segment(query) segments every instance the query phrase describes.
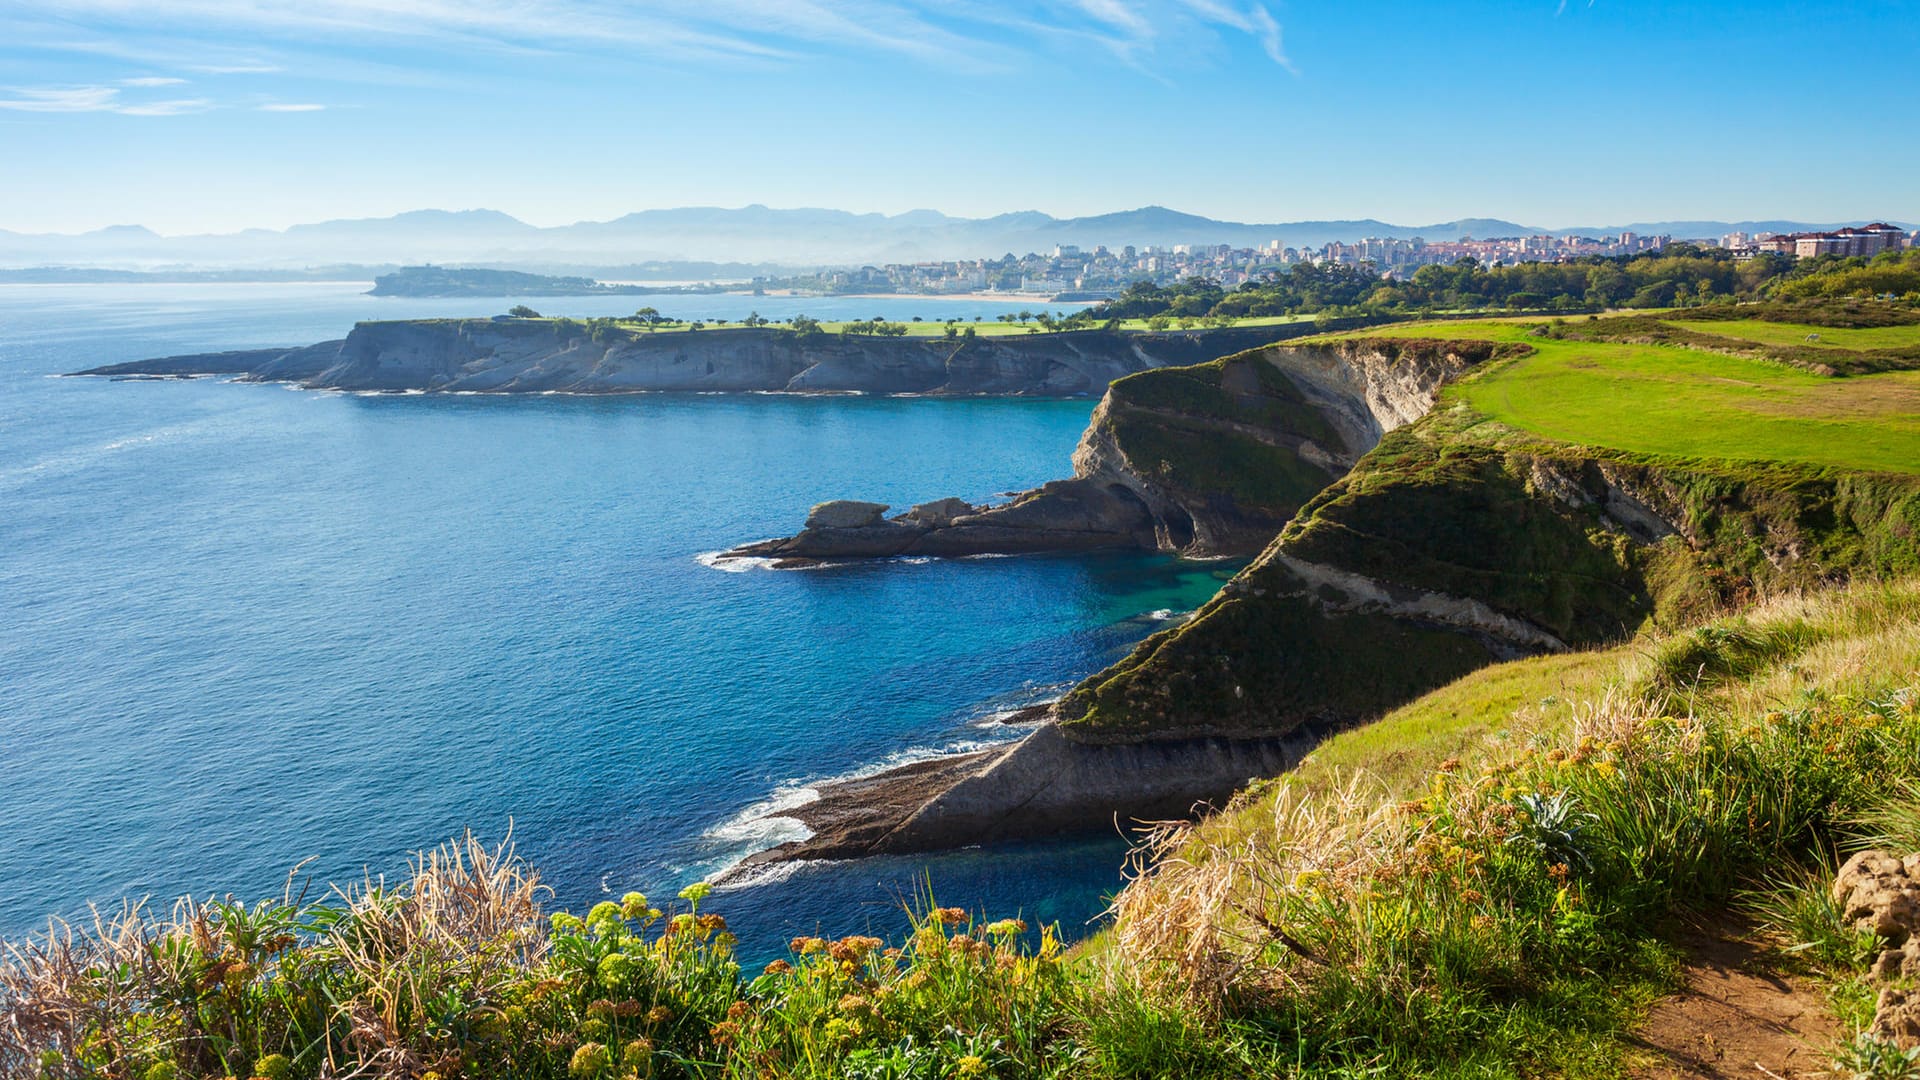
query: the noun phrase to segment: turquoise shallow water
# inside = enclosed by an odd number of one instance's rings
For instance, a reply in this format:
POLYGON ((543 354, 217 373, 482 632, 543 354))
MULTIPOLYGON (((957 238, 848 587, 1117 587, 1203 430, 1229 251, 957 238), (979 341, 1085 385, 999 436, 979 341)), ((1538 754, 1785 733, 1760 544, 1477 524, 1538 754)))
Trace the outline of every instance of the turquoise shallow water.
MULTIPOLYGON (((496 398, 319 394, 216 381, 122 382, 48 377, 86 366, 167 353, 301 343, 338 335, 357 318, 490 314, 513 301, 372 300, 352 286, 0 287, 0 935, 130 895, 274 894, 297 861, 321 882, 402 871, 407 854, 470 828, 493 840, 508 832, 570 907, 629 889, 668 892, 780 837, 782 824, 755 815, 820 779, 1007 736, 984 718, 1098 668, 1157 625, 1211 596, 1226 568, 1137 555, 898 562, 790 573, 716 571, 699 554, 792 529, 812 502, 849 495, 901 504, 947 494, 979 499, 1062 475, 1092 402, 685 396, 496 398)), ((940 900, 1082 927, 1117 885, 1124 844, 1111 838, 807 867, 718 895, 751 954, 778 947, 794 932, 898 928, 898 900, 929 879, 940 900)), ((969 316, 998 308, 949 302, 671 298, 676 315, 969 316)), ((534 303, 575 316, 630 311, 634 297, 534 303)))

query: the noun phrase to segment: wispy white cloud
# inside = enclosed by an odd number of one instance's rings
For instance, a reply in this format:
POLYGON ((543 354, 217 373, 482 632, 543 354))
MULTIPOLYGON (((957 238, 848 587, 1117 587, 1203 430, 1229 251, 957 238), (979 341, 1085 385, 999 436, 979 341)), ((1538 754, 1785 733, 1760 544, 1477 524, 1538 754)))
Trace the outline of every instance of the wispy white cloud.
POLYGON ((1254 38, 1273 62, 1297 76, 1299 71, 1284 50, 1282 29, 1266 7, 1259 3, 1250 3, 1243 9, 1234 8, 1218 0, 1181 0, 1185 7, 1207 22, 1231 28, 1254 38))
POLYGON ((66 88, 13 88, 7 91, 12 97, 0 98, 0 109, 23 112, 68 113, 111 111, 115 106, 120 91, 116 88, 95 86, 66 88))
POLYGON ((188 80, 177 77, 151 76, 124 78, 120 82, 122 86, 141 88, 154 88, 186 84, 188 80))
MULTIPOLYGON (((308 48, 322 38, 415 38, 440 47, 545 54, 618 52, 632 62, 730 62, 758 66, 791 63, 848 51, 898 55, 957 71, 1006 69, 1052 44, 1077 49, 1092 43, 1142 71, 1190 53, 1193 41, 1235 33, 1254 39, 1275 63, 1292 70, 1276 21, 1265 6, 1251 0, 646 0, 550 0, 537 4, 519 0, 13 0, 13 8, 123 39, 128 30, 157 30, 228 45, 242 34, 264 51, 308 48), (1003 31, 1010 26, 1024 31, 1012 39, 1003 31)), ((273 74, 280 63, 223 60, 182 66, 204 74, 273 74)))
POLYGON ((204 98, 145 101, 129 101, 124 99, 119 88, 106 86, 83 86, 50 88, 14 87, 0 92, 11 96, 0 97, 0 110, 45 113, 93 113, 102 112, 133 116, 172 116, 205 111, 215 107, 213 102, 204 98))
POLYGON ((214 102, 205 98, 193 98, 125 104, 112 110, 123 115, 156 117, 182 115, 208 111, 216 107, 214 102))
POLYGON ((323 111, 328 107, 324 104, 312 103, 270 103, 257 106, 258 111, 285 113, 299 113, 323 111))

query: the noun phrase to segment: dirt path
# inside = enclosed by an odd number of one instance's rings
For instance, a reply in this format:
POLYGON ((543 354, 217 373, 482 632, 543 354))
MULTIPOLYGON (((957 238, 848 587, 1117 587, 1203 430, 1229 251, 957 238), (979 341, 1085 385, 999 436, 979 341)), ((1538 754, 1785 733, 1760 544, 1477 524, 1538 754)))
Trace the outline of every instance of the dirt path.
POLYGON ((1648 1063, 1631 1072, 1635 1080, 1769 1080, 1794 1080, 1832 1076, 1826 1053, 1840 1035, 1823 994, 1810 985, 1780 972, 1763 951, 1745 940, 1703 932, 1689 940, 1685 989, 1657 1005, 1632 1041, 1641 1048, 1648 1063))

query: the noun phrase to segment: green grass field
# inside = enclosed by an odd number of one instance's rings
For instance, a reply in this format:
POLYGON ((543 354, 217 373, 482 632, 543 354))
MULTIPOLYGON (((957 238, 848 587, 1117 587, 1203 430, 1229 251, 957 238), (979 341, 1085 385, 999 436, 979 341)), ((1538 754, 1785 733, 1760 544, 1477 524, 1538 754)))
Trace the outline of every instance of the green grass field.
POLYGON ((1682 319, 1669 319, 1670 324, 1704 333, 1774 345, 1807 346, 1840 349, 1878 349, 1920 346, 1920 325, 1900 326, 1863 329, 1850 329, 1749 320, 1723 321, 1693 321, 1682 319), (1809 336, 1817 336, 1817 340, 1809 340, 1809 336))
MULTIPOLYGON (((1732 460, 1770 460, 1901 473, 1920 473, 1920 372, 1893 372, 1842 378, 1824 377, 1784 365, 1677 347, 1565 341, 1527 335, 1528 323, 1502 319, 1381 327, 1358 336, 1428 337, 1526 342, 1536 353, 1502 364, 1452 387, 1446 394, 1510 426, 1561 441, 1643 453, 1732 460)), ((1920 340, 1920 326, 1883 330, 1817 332, 1901 343, 1920 340)), ((1772 324, 1710 323, 1711 331, 1732 336, 1751 327, 1803 337, 1809 330, 1772 324)))

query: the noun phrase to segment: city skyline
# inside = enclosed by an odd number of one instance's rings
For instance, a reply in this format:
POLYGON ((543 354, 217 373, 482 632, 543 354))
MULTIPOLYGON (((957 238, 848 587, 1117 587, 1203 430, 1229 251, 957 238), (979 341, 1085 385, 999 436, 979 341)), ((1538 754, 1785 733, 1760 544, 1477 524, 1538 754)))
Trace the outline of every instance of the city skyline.
POLYGON ((1030 208, 1065 217, 1156 203, 1235 222, 1368 217, 1421 224, 1487 213, 1547 225, 1687 218, 1920 219, 1920 197, 1902 179, 1920 169, 1920 147, 1888 136, 1920 78, 1905 65, 1789 62, 1812 43, 1874 41, 1873 55, 1908 55, 1920 41, 1920 19, 1909 2, 1877 2, 1817 11, 1775 2, 1644 13, 1602 0, 1424 7, 1195 0, 771 3, 764 0, 627 4, 572 0, 535 9, 506 1, 288 0, 17 0, 0 11, 0 229, 65 233, 136 222, 170 235, 387 215, 420 207, 490 207, 542 226, 611 218, 644 207, 768 204, 896 213, 927 207, 969 217, 1030 208))

